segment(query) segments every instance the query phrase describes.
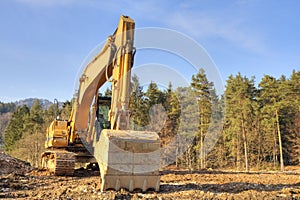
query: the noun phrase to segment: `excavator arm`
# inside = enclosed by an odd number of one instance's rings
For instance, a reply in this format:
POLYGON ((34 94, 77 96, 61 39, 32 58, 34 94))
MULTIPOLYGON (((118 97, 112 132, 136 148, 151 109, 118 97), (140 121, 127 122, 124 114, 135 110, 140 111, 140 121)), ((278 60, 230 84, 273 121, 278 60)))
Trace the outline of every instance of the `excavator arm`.
MULTIPOLYGON (((101 86, 108 81, 112 82, 112 96, 110 113, 109 117, 112 129, 127 129, 129 113, 128 108, 130 96, 130 73, 133 63, 134 50, 133 45, 135 22, 130 18, 125 16, 121 16, 118 27, 112 36, 109 36, 103 48, 86 67, 79 81, 79 88, 76 100, 74 104, 71 116, 69 121, 71 122, 73 129, 70 139, 70 142, 74 142, 75 138, 77 137, 76 133, 83 131, 92 130, 88 126, 88 121, 90 113, 90 108, 93 101, 97 103, 98 91, 101 86)), ((96 105, 95 105, 92 112, 96 113, 96 105)), ((93 124, 91 121, 89 124, 93 124)))

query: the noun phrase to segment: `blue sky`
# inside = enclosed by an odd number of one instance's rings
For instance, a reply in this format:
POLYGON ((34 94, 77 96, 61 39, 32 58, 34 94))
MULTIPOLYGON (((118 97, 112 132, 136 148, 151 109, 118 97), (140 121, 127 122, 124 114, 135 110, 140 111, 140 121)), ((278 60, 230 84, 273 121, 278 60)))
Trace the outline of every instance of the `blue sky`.
POLYGON ((239 72, 249 77, 255 76, 258 83, 265 73, 277 77, 283 74, 289 76, 293 69, 300 70, 300 44, 299 40, 300 32, 300 1, 244 0, 230 0, 226 1, 210 0, 194 0, 186 1, 182 0, 164 1, 158 0, 138 1, 132 0, 124 1, 74 0, 0 0, 0 65, 1 69, 0 90, 0 101, 8 102, 29 97, 45 98, 51 100, 56 98, 62 101, 72 99, 75 80, 81 64, 90 51, 114 31, 117 25, 120 15, 128 15, 136 21, 136 28, 151 27, 159 27, 172 29, 180 32, 192 38, 206 50, 216 65, 224 82, 229 75, 239 72))

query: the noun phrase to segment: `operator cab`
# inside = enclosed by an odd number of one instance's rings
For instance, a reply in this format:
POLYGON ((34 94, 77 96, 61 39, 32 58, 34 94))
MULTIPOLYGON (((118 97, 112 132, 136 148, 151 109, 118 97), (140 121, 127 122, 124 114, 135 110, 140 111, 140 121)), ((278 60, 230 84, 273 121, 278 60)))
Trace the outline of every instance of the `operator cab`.
POLYGON ((110 129, 109 113, 110 108, 111 104, 111 97, 105 96, 103 96, 99 95, 98 100, 98 104, 97 102, 98 108, 96 114, 96 127, 97 133, 99 133, 104 129, 110 129))

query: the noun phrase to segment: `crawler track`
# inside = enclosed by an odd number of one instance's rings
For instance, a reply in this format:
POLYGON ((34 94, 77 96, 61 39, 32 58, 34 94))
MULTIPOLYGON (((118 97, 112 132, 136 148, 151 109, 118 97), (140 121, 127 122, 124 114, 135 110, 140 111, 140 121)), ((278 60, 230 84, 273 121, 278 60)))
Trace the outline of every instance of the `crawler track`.
POLYGON ((42 156, 42 166, 43 168, 48 170, 55 175, 66 175, 70 176, 74 174, 75 164, 75 154, 71 152, 63 151, 46 151, 48 152, 44 152, 42 156))

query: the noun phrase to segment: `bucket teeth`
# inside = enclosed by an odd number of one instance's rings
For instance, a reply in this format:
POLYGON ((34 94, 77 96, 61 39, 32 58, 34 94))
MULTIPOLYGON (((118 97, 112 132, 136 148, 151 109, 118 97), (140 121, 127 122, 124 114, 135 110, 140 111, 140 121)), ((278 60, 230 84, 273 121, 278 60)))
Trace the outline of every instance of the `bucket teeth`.
POLYGON ((104 190, 112 189, 117 191, 121 189, 122 188, 126 189, 131 192, 135 190, 140 190, 144 192, 145 192, 150 189, 158 192, 159 191, 160 181, 160 176, 145 176, 141 175, 121 176, 115 176, 105 175, 102 179, 101 191, 106 191, 104 190))

